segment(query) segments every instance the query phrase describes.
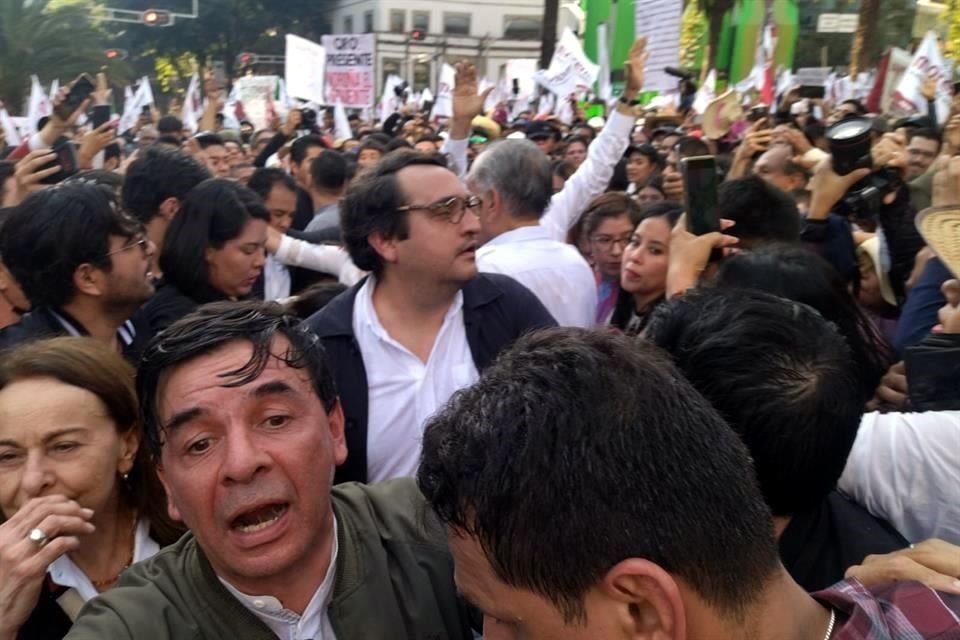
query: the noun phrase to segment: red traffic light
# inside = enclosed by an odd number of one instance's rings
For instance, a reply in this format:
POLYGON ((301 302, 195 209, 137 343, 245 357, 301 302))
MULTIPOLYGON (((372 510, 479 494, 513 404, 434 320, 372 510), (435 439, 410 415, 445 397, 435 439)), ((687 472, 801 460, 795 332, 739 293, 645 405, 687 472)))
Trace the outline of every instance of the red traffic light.
POLYGON ((127 58, 128 54, 126 50, 122 49, 111 48, 105 51, 105 57, 109 60, 124 60, 127 58))
POLYGON ((256 56, 252 53, 246 52, 238 55, 237 59, 240 66, 244 67, 249 66, 255 62, 256 56))
POLYGON ((152 9, 148 9, 141 14, 141 19, 144 24, 148 26, 169 26, 172 22, 172 17, 169 11, 165 11, 152 9))
POLYGON ((420 30, 413 30, 410 35, 410 39, 414 41, 420 41, 424 40, 426 35, 424 31, 420 30))

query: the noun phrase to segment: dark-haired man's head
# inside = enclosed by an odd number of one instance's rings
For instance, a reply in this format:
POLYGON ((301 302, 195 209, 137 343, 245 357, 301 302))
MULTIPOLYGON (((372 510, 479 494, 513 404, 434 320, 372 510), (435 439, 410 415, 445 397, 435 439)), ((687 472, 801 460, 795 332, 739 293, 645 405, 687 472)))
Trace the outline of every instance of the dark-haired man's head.
MULTIPOLYGON (((367 139, 362 142, 357 151, 357 163, 361 169, 368 169, 376 166, 387 152, 387 146, 380 144, 377 140, 371 139, 367 139)), ((405 146, 410 146, 407 142, 405 146)))
POLYGON ((224 140, 220 135, 208 132, 203 132, 196 135, 195 139, 201 150, 200 157, 214 177, 221 178, 230 178, 230 170, 229 153, 224 140))
POLYGON ((153 294, 150 262, 155 248, 145 237, 138 221, 121 212, 113 190, 107 186, 82 182, 67 182, 54 189, 42 190, 28 197, 5 221, 0 239, 0 255, 33 306, 68 310, 83 323, 92 315, 106 317, 117 327, 153 294))
POLYGON ((282 233, 286 233, 292 224, 295 216, 297 203, 296 184, 292 177, 281 169, 275 168, 258 168, 252 174, 247 186, 262 198, 266 207, 270 214, 270 226, 282 233))
POLYGON ((656 347, 621 336, 571 329, 554 329, 528 334, 500 356, 475 385, 460 392, 426 425, 418 484, 438 516, 446 523, 460 591, 483 613, 486 638, 506 628, 508 637, 618 640, 639 637, 681 637, 676 630, 685 629, 687 638, 749 637, 739 630, 780 580, 781 573, 770 513, 748 468, 751 461, 742 442, 656 347))
POLYGON ((941 145, 941 137, 936 128, 909 128, 907 132, 907 151, 908 161, 906 179, 911 180, 921 175, 927 171, 936 159, 940 151, 941 145))
POLYGON ((347 185, 349 169, 348 162, 341 153, 334 151, 328 151, 313 159, 310 163, 310 186, 309 191, 329 196, 340 197, 347 185))
POLYGON ((158 131, 161 136, 167 135, 176 136, 178 140, 181 138, 184 125, 180 119, 172 115, 168 115, 160 118, 156 126, 158 131))
POLYGON ((796 243, 800 240, 801 220, 796 204, 791 197, 779 189, 770 185, 758 176, 750 176, 726 182, 720 187, 718 213, 719 217, 734 220, 737 224, 726 232, 740 239, 740 247, 749 249, 775 242, 796 243))
POLYGON ((310 162, 315 158, 321 155, 328 146, 321 136, 310 134, 297 139, 290 145, 290 158, 291 172, 295 179, 298 186, 304 189, 308 189, 310 180, 310 162))
POLYGON ((477 273, 475 254, 480 225, 476 212, 477 206, 455 174, 446 168, 444 159, 436 154, 423 154, 412 151, 398 151, 388 155, 376 166, 362 173, 352 181, 340 206, 341 226, 344 242, 353 262, 360 268, 374 273, 377 278, 412 283, 419 286, 458 290, 477 273))
POLYGON ((654 313, 644 336, 671 354, 676 365, 743 439, 751 453, 762 491, 775 516, 787 516, 818 506, 837 485, 857 432, 863 411, 857 364, 848 345, 832 324, 809 306, 757 291, 729 289, 700 289, 660 306, 654 313))

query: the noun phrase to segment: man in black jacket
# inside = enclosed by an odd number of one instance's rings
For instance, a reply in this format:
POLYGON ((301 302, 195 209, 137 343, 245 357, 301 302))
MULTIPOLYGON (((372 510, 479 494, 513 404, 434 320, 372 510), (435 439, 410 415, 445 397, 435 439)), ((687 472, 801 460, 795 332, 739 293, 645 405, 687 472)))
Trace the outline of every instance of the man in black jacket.
POLYGON ((0 331, 0 349, 11 348, 28 341, 63 335, 88 336, 118 350, 135 362, 144 345, 146 331, 139 331, 129 318, 154 293, 150 263, 156 249, 137 221, 121 212, 110 187, 85 182, 64 184, 33 194, 18 207, 4 224, 0 247, 5 263, 22 287, 33 308, 20 322, 0 331))
POLYGON ((306 321, 309 327, 318 334, 330 356, 346 419, 347 462, 338 468, 336 480, 374 482, 413 474, 418 466, 423 424, 456 390, 472 384, 503 348, 530 329, 557 324, 533 293, 507 276, 478 274, 475 257, 480 226, 477 214, 480 202, 437 157, 410 152, 393 154, 353 184, 341 206, 341 223, 345 243, 355 265, 373 274, 306 321))

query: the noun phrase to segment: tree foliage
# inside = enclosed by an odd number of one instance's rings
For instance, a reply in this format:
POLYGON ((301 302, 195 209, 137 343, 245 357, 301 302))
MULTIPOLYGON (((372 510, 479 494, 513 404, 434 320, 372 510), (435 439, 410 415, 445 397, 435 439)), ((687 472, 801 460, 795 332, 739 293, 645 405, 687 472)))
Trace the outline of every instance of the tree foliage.
POLYGON ((85 0, 65 2, 61 0, 3 0, 0 4, 0 96, 12 112, 21 112, 29 90, 31 74, 36 74, 46 86, 56 77, 65 84, 82 72, 94 73, 105 64, 104 50, 111 46, 109 36, 91 17, 92 2, 85 0))
POLYGON ((683 68, 690 69, 700 69, 704 63, 703 56, 709 27, 706 17, 699 9, 696 3, 689 2, 682 15, 680 42, 680 63, 683 68))
POLYGON ((960 0, 949 0, 948 4, 948 8, 944 18, 947 22, 947 33, 945 45, 945 54, 954 60, 960 59, 960 0))

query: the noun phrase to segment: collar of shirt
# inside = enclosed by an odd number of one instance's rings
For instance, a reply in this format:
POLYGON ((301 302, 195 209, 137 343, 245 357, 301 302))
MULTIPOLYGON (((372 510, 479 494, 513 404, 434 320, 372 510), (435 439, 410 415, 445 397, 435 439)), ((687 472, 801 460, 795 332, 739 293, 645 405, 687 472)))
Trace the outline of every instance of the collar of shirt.
POLYGON ((291 296, 291 278, 288 267, 271 254, 267 256, 264 268, 264 299, 268 301, 285 299, 291 296))
POLYGON ((218 578, 227 590, 282 640, 298 640, 302 639, 325 640, 335 640, 328 614, 328 607, 332 598, 338 553, 338 531, 336 518, 334 515, 333 530, 334 534, 330 562, 326 575, 301 615, 283 607, 282 603, 274 597, 267 595, 252 596, 242 593, 222 578, 218 578))
MULTIPOLYGON (((68 334, 74 337, 85 337, 90 335, 84 326, 61 309, 56 310, 50 309, 50 313, 61 325, 68 334)), ((117 332, 122 344, 128 348, 133 342, 136 335, 136 331, 132 322, 128 319, 119 327, 117 332)))
MULTIPOLYGON (((48 572, 52 581, 59 586, 76 589, 85 602, 99 594, 91 581, 65 553, 48 566, 48 572)), ((135 535, 133 562, 138 562, 151 557, 159 551, 159 546, 150 536, 150 527, 148 519, 141 519, 138 523, 135 535)))
MULTIPOLYGON (((354 311, 355 323, 359 325, 368 327, 378 339, 391 343, 405 351, 409 351, 392 338, 380 322, 374 306, 372 298, 376 283, 375 277, 371 274, 361 287, 356 296, 354 311)), ((463 306, 463 296, 462 291, 458 291, 453 302, 445 315, 443 324, 440 331, 441 334, 450 321, 454 317, 460 312, 463 306)))
POLYGON ((484 247, 536 240, 550 240, 552 239, 547 229, 539 225, 532 225, 519 227, 503 233, 485 243, 484 247))

